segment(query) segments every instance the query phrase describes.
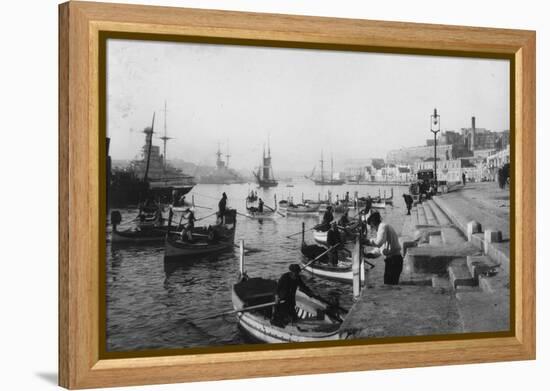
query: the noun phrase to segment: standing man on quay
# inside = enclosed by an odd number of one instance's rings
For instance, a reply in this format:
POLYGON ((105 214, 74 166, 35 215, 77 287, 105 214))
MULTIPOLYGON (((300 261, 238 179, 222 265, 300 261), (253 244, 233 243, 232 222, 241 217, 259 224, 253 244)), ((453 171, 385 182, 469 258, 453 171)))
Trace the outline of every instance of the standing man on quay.
POLYGON ((403 259, 401 255, 401 247, 398 240, 398 236, 393 227, 386 223, 383 223, 379 212, 376 211, 371 214, 367 220, 369 227, 377 232, 376 239, 366 241, 366 245, 376 247, 378 248, 369 253, 371 256, 384 255, 385 259, 384 284, 391 285, 397 285, 399 282, 399 278, 403 268, 403 259))
POLYGON ((462 176, 462 180, 464 186, 466 183, 466 175, 463 171, 462 176))
POLYGON ((407 215, 411 215, 410 211, 412 207, 414 201, 411 195, 409 194, 404 193, 403 196, 406 205, 407 211, 407 215))

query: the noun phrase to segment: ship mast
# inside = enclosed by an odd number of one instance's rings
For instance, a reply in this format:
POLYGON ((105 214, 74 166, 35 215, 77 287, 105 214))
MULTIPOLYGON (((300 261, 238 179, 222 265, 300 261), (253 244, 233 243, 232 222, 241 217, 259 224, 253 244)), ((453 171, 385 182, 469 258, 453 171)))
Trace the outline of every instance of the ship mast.
POLYGON ((320 161, 321 167, 321 181, 324 182, 324 164, 323 155, 323 151, 321 151, 321 157, 320 161))
POLYGON ((164 136, 159 138, 164 141, 163 142, 163 176, 165 175, 167 158, 166 151, 167 145, 167 141, 173 138, 167 136, 167 103, 165 100, 164 111, 164 136))
POLYGON ((150 162, 150 158, 152 146, 152 136, 154 132, 154 126, 155 114, 154 112, 153 116, 151 128, 146 128, 145 127, 144 132, 146 135, 146 141, 148 148, 147 154, 146 165, 144 176, 144 182, 147 182, 150 162))
POLYGON ((331 174, 329 182, 332 183, 333 177, 334 179, 333 170, 333 157, 331 152, 331 174))

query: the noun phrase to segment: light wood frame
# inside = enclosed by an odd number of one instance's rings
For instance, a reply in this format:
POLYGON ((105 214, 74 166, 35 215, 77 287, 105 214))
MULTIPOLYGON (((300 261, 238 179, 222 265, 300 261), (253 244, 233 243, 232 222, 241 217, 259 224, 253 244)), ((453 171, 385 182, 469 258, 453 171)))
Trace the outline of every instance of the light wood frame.
POLYGON ((81 2, 69 2, 59 6, 59 356, 59 384, 68 388, 83 388, 301 374, 530 359, 535 359, 535 44, 535 32, 528 31, 265 14, 81 2), (511 92, 514 101, 511 126, 514 150, 512 196, 516 208, 512 209, 513 263, 511 292, 515 320, 511 336, 423 342, 396 342, 342 346, 266 350, 251 352, 209 353, 154 357, 101 359, 99 352, 99 304, 101 256, 100 237, 104 230, 100 220, 102 167, 100 161, 104 150, 99 138, 98 43, 100 31, 133 32, 197 37, 208 39, 240 39, 284 46, 335 45, 380 52, 437 53, 480 57, 506 55, 515 63, 511 92))

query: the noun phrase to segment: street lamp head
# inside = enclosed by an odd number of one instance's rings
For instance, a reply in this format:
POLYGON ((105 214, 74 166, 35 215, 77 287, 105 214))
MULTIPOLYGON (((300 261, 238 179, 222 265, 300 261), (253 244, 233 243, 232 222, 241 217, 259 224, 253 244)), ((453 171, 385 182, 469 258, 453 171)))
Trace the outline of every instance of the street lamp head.
POLYGON ((431 127, 430 129, 434 134, 440 131, 440 117, 438 113, 436 108, 434 108, 434 112, 433 113, 430 117, 431 117, 431 127))

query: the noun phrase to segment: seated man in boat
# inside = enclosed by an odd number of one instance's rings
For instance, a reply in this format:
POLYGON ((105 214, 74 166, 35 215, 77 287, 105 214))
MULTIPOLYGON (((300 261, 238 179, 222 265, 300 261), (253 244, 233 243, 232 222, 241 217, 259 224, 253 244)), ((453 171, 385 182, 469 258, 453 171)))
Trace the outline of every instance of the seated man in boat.
POLYGON ((271 323, 278 327, 284 327, 289 323, 295 323, 298 319, 296 311, 296 292, 299 287, 302 292, 309 296, 313 295, 313 293, 309 287, 304 283, 300 276, 301 268, 298 264, 291 264, 289 267, 289 272, 284 273, 280 278, 277 285, 275 296, 275 309, 272 318, 271 323))
POLYGON ((349 208, 346 208, 344 211, 343 215, 341 217, 338 222, 338 225, 341 227, 345 227, 350 224, 349 215, 348 217, 349 212, 349 208))
POLYGON ((403 268, 403 258, 401 255, 401 247, 398 236, 393 227, 386 223, 383 223, 379 212, 374 211, 368 219, 367 222, 371 229, 377 232, 376 238, 371 240, 366 240, 366 245, 376 247, 378 248, 366 254, 368 258, 369 254, 373 256, 385 255, 385 259, 384 284, 391 285, 397 285, 399 282, 399 278, 403 268))

